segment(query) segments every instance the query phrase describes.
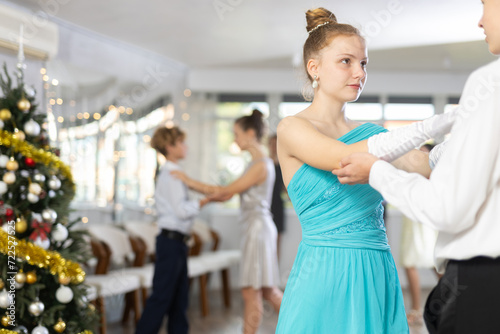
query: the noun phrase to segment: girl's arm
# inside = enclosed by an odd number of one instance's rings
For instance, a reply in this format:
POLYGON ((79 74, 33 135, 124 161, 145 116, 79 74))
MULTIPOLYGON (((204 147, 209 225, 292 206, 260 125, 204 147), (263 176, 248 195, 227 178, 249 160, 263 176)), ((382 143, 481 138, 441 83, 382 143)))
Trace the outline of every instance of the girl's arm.
POLYGON ((173 171, 171 171, 171 174, 175 177, 179 179, 191 189, 195 191, 206 195, 210 195, 215 193, 219 191, 221 187, 215 185, 211 185, 192 179, 185 174, 184 172, 177 170, 173 171))
POLYGON ((415 149, 395 160, 391 164, 397 168, 411 173, 417 173, 429 179, 431 173, 431 169, 429 163, 429 154, 419 150, 415 149))
POLYGON ((187 185, 190 189, 210 196, 211 200, 227 200, 233 196, 234 194, 243 192, 253 186, 264 182, 267 176, 267 169, 264 161, 258 161, 251 166, 247 171, 247 172, 230 184, 226 186, 219 186, 206 184, 190 178, 184 173, 180 171, 172 171, 171 174, 178 178, 187 185))
POLYGON ((323 170, 332 170, 340 167, 339 163, 341 159, 355 152, 368 152, 367 140, 362 141, 349 145, 320 133, 309 121, 298 117, 287 117, 280 121, 277 129, 280 163, 287 163, 283 160, 283 156, 296 159, 313 167, 323 170))

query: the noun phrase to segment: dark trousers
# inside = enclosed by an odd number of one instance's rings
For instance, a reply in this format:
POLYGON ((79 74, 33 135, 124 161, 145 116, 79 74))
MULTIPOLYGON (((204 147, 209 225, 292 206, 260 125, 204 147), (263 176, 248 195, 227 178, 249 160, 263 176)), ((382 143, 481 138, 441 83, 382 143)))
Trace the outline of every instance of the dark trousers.
POLYGON ((424 317, 427 328, 430 334, 481 334, 500 333, 500 258, 477 257, 469 260, 449 262, 444 275, 430 294, 425 305, 424 317))
POLYGON ((160 234, 156 240, 156 256, 155 269, 153 281, 153 290, 151 295, 148 299, 140 320, 137 325, 136 330, 136 334, 158 334, 165 315, 168 317, 167 334, 188 334, 188 323, 186 314, 188 303, 187 247, 185 243, 179 240, 172 240, 160 234))

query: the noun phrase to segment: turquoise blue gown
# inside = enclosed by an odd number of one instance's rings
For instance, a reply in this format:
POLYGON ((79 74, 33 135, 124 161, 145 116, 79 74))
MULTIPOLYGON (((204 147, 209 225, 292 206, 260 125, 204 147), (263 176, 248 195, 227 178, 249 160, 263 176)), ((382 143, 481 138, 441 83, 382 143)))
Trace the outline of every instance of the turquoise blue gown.
MULTIPOLYGON (((302 231, 302 238, 294 264, 288 280, 280 310, 276 333, 285 334, 321 333, 356 334, 392 334, 409 333, 401 289, 394 261, 390 251, 383 219, 382 196, 368 185, 342 185, 330 171, 323 171, 304 164, 294 175, 288 186, 288 193, 301 223, 302 231)), ((348 144, 358 142, 386 130, 381 127, 370 123, 365 123, 337 139, 348 144)))

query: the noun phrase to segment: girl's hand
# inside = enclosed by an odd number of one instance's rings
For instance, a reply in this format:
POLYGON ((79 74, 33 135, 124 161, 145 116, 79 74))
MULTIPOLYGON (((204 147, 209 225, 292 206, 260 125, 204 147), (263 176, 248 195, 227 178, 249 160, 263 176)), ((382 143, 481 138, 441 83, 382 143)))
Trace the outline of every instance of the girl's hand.
POLYGON ((221 192, 216 192, 207 197, 212 201, 223 202, 228 200, 232 198, 233 194, 229 193, 221 192))

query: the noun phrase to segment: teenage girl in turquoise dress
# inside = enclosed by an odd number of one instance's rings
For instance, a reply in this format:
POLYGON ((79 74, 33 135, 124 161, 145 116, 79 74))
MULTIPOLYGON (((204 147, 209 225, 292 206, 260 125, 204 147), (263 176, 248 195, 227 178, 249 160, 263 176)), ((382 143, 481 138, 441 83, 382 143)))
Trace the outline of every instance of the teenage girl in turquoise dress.
MULTIPOLYGON (((297 115, 283 119, 278 126, 278 153, 285 185, 302 227, 302 240, 286 286, 276 333, 337 333, 341 334, 374 333, 409 333, 400 284, 388 243, 383 218, 382 196, 368 185, 341 185, 331 170, 339 167, 339 160, 353 152, 371 151, 369 138, 391 136, 382 127, 369 123, 361 124, 346 119, 344 113, 346 103, 357 100, 365 84, 367 59, 366 45, 358 30, 350 25, 337 23, 335 16, 326 9, 320 8, 306 12, 309 36, 304 46, 304 63, 314 91, 312 104, 297 115)), ((383 153, 388 146, 398 146, 400 142, 410 142, 401 154, 410 151, 393 163, 400 168, 429 175, 428 156, 417 150, 411 150, 414 136, 433 134, 431 130, 447 132, 449 127, 434 129, 435 123, 445 122, 437 116, 437 121, 417 125, 378 142, 371 141, 383 153)))

